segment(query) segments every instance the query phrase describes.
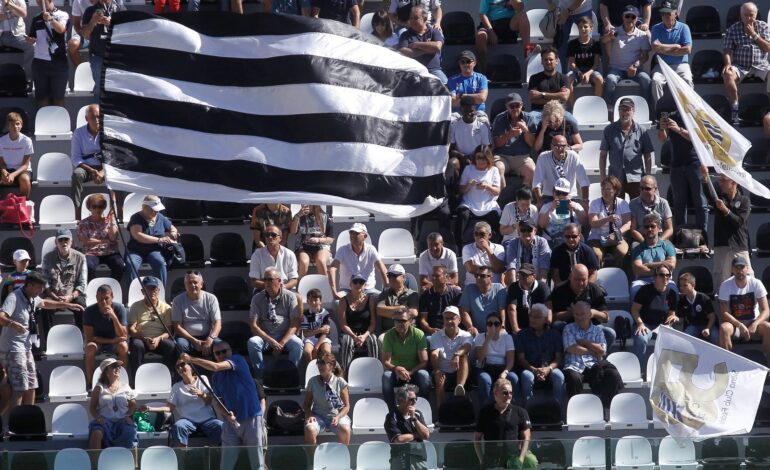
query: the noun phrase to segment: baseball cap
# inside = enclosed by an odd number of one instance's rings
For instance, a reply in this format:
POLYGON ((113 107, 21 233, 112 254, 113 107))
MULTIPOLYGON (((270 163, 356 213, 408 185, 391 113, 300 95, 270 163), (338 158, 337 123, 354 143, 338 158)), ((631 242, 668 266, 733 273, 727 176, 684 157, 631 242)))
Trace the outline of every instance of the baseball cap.
POLYGON ((65 238, 68 239, 72 239, 72 234, 70 230, 66 228, 58 228, 56 232, 56 238, 57 240, 65 238))
POLYGON ((554 187, 554 191, 569 193, 571 190, 571 183, 565 178, 560 178, 555 182, 554 187))
POLYGON ((458 307, 450 305, 451 306, 447 306, 442 313, 452 313, 455 315, 459 316, 460 314, 458 307))
POLYGON ((369 279, 365 276, 365 275, 359 272, 360 273, 354 273, 351 277, 351 281, 355 281, 357 280, 365 282, 369 279))
POLYGON ((471 61, 476 61, 476 58, 473 52, 469 50, 465 50, 460 53, 460 54, 458 58, 458 61, 463 58, 473 60, 471 61))
POLYGON ((405 275, 405 271, 404 267, 400 264, 392 264, 388 269, 387 274, 405 275))
POLYGON ((159 279, 153 276, 146 276, 146 277, 142 279, 142 285, 146 287, 159 287, 160 283, 159 279))
POLYGON ((623 10, 623 14, 632 14, 638 18, 639 16, 639 11, 635 6, 631 5, 626 5, 623 10))
POLYGON ((149 207, 155 212, 159 212, 165 209, 165 207, 160 200, 161 199, 151 196, 145 196, 141 205, 149 207))
POLYGON ((748 262, 745 257, 741 256, 736 256, 732 261, 732 265, 733 267, 740 266, 748 266, 748 262))
POLYGON ((512 92, 506 96, 505 102, 506 104, 511 103, 522 103, 523 105, 523 100, 520 94, 516 93, 517 92, 512 92))
POLYGON ((528 228, 532 229, 536 228, 532 220, 528 218, 523 218, 525 219, 520 220, 518 224, 519 229, 520 228, 528 228))
POLYGON ((368 235, 368 231, 366 225, 362 223, 354 223, 348 231, 351 231, 359 233, 367 233, 368 235))
POLYGON ((100 370, 103 374, 106 369, 112 365, 117 363, 118 365, 123 366, 123 362, 114 358, 107 358, 102 361, 99 366, 100 370))
POLYGON ((631 98, 625 97, 620 100, 619 104, 619 108, 622 107, 626 107, 635 108, 635 104, 633 100, 631 98))
POLYGON ((23 249, 18 249, 14 251, 13 256, 13 261, 15 262, 19 262, 23 260, 30 260, 31 262, 31 258, 27 251, 23 249))
POLYGON ((664 0, 661 4, 659 8, 659 12, 662 13, 669 13, 673 11, 678 11, 678 3, 674 1, 668 0, 664 0))
POLYGON ((527 275, 531 275, 535 274, 535 270, 534 266, 530 263, 525 263, 520 266, 520 267, 518 271, 519 273, 527 275))

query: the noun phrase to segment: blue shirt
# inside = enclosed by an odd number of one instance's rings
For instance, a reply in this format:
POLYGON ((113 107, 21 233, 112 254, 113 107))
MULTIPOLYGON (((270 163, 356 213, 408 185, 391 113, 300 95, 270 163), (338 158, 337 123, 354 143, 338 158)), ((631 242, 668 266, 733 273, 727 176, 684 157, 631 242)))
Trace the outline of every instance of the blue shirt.
MULTIPOLYGON (((667 30, 663 22, 657 24, 652 27, 651 34, 651 43, 658 40, 663 44, 678 44, 682 46, 692 45, 692 39, 689 26, 677 20, 672 30, 667 30)), ((688 55, 677 56, 662 54, 657 54, 669 65, 678 65, 682 63, 688 63, 688 55)))
MULTIPOLYGON (((418 42, 439 42, 444 43, 444 37, 441 31, 429 26, 424 34, 420 34, 410 29, 405 30, 399 37, 398 49, 407 48, 413 43, 418 42)), ((441 68, 441 50, 433 54, 421 54, 413 59, 424 65, 429 71, 441 68)))
POLYGON ((539 337, 532 328, 524 328, 514 337, 515 341, 515 349, 517 353, 523 353, 527 361, 534 367, 545 367, 555 360, 556 354, 563 352, 562 338, 558 331, 547 327, 539 337))
MULTIPOLYGON (((676 257, 676 252, 674 246, 668 241, 659 239, 657 244, 653 246, 646 245, 648 243, 641 243, 634 248, 632 255, 632 260, 640 260, 644 264, 664 261, 667 257, 676 257)), ((645 277, 639 278, 637 280, 652 281, 650 276, 645 277)))
MULTIPOLYGON (((530 156, 531 148, 526 142, 523 135, 518 137, 513 137, 501 147, 496 147, 494 150, 496 154, 511 156, 516 156, 523 155, 530 156)), ((495 117, 492 126, 492 132, 493 138, 505 134, 509 129, 513 127, 511 122, 510 115, 507 111, 503 111, 495 117)), ((530 114, 526 112, 521 112, 521 119, 527 126, 530 132, 534 132, 537 124, 534 120, 530 118, 530 114)))
MULTIPOLYGON (((576 344, 579 339, 586 339, 592 343, 601 344, 606 354, 606 340, 602 328, 596 325, 591 324, 587 330, 581 329, 577 323, 568 323, 563 330, 563 346, 565 351, 570 347, 576 344)), ((566 352, 565 357, 564 369, 571 369, 583 374, 584 368, 589 368, 598 363, 599 359, 595 356, 591 354, 578 354, 566 352)))
POLYGON ((500 283, 492 283, 490 291, 482 296, 476 284, 467 284, 460 300, 459 307, 469 312, 474 327, 481 332, 486 331, 486 316, 492 313, 498 313, 506 308, 507 292, 505 288, 500 283))
MULTIPOLYGON (((172 225, 171 221, 162 214, 158 212, 155 224, 151 227, 147 221, 142 216, 140 211, 131 216, 127 228, 129 231, 133 225, 141 225, 141 232, 147 235, 161 238, 166 236, 166 232, 170 229, 172 225)), ((127 247, 131 253, 135 253, 142 256, 146 256, 150 253, 161 249, 159 244, 147 244, 138 242, 131 237, 127 243, 127 247)))
MULTIPOLYGON (((461 74, 453 75, 448 81, 447 87, 452 95, 475 94, 488 89, 488 80, 486 76, 477 72, 472 72, 472 76, 466 77, 461 74)), ((482 103, 477 106, 477 111, 485 111, 485 103, 482 103)), ((460 107, 453 107, 452 111, 459 111, 460 107)))
POLYGON ((102 167, 103 162, 91 155, 101 151, 100 144, 100 132, 95 136, 91 135, 88 130, 88 124, 76 129, 73 134, 71 142, 71 150, 70 154, 73 167, 75 168, 84 163, 90 166, 102 167), (90 155, 87 159, 83 157, 90 155))
POLYGON ((247 362, 243 356, 235 354, 228 359, 232 369, 214 373, 212 380, 214 390, 221 398, 226 407, 233 412, 239 422, 263 415, 254 380, 252 379, 247 362))
POLYGON ((552 253, 547 241, 542 237, 535 235, 529 248, 525 248, 524 244, 519 237, 507 244, 505 256, 506 270, 520 270, 521 264, 528 263, 533 264, 535 269, 535 273, 538 278, 541 270, 549 271, 552 253))
MULTIPOLYGON (((116 338, 115 328, 111 318, 102 314, 99 310, 98 305, 94 304, 86 308, 83 315, 83 325, 92 327, 94 336, 111 339, 116 338)), ((127 326, 127 312, 124 306, 120 303, 112 302, 112 308, 119 320, 121 325, 127 326)))

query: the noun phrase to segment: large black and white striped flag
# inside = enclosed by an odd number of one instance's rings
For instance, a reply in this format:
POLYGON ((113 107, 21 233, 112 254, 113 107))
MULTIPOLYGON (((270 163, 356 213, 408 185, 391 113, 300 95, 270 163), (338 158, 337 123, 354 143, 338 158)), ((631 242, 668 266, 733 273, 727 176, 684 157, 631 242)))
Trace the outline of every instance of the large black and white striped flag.
POLYGON ((130 10, 114 15, 102 81, 103 148, 106 152, 106 174, 110 188, 190 199, 248 202, 312 203, 346 205, 395 216, 414 216, 435 208, 444 196, 444 170, 447 162, 448 128, 451 104, 447 90, 420 63, 380 46, 374 38, 339 22, 283 15, 181 14, 167 18, 130 10))

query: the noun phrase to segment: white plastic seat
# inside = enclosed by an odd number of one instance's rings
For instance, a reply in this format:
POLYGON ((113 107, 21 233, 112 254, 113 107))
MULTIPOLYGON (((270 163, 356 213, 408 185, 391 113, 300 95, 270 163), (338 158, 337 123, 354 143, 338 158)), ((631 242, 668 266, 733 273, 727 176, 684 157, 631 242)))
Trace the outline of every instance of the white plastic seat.
POLYGON ((615 450, 615 468, 618 470, 632 470, 654 469, 654 464, 652 458, 652 451, 651 446, 648 440, 641 436, 624 436, 618 440, 615 450))
POLYGON ((49 402, 87 401, 86 383, 86 379, 82 369, 76 366, 67 365, 56 367, 51 373, 49 383, 49 402))
POLYGON ((394 263, 405 264, 414 264, 417 259, 415 252, 414 241, 411 234, 408 230, 401 228, 389 228, 382 231, 379 238, 378 247, 378 251, 382 260, 386 265, 394 263))
POLYGON ((429 428, 430 432, 433 432, 435 428, 435 425, 433 420, 431 404, 428 400, 422 397, 417 397, 416 409, 421 412, 428 428, 429 428))
POLYGON ((308 363, 305 374, 305 388, 307 389, 308 384, 311 378, 320 374, 317 363, 317 359, 313 359, 308 363))
POLYGON ((597 183, 590 183, 589 188, 589 201, 592 201, 597 199, 601 197, 601 183, 595 182, 597 183))
POLYGON ((425 446, 426 454, 426 463, 429 470, 439 470, 438 461, 438 456, 435 447, 432 442, 428 441, 423 441, 425 446))
POLYGON ((70 186, 73 169, 72 162, 69 156, 64 153, 58 152, 49 152, 41 156, 37 168, 37 182, 39 187, 47 187, 70 186))
POLYGON ((547 9, 528 9, 526 12, 530 27, 530 41, 534 44, 549 44, 554 41, 550 38, 546 38, 540 28, 540 22, 547 12, 547 9))
MULTIPOLYGON (((335 244, 335 253, 342 246, 346 245, 350 243, 350 236, 348 230, 342 230, 337 236, 335 244)), ((365 238, 365 243, 371 245, 373 244, 371 240, 371 234, 365 238)))
POLYGON ((91 461, 89 455, 85 450, 78 448, 66 448, 58 451, 54 459, 54 470, 91 470, 91 461))
POLYGON ((530 77, 540 72, 543 72, 543 66, 541 61, 539 57, 534 56, 529 59, 527 63, 526 74, 526 78, 525 83, 528 84, 530 77))
POLYGON ((106 193, 92 193, 83 198, 81 205, 81 208, 79 208, 81 216, 81 220, 90 216, 90 212, 87 208, 86 204, 89 198, 97 194, 101 194, 106 201, 106 206, 102 213, 105 218, 109 214, 111 205, 110 195, 106 193))
POLYGON ((75 124, 76 129, 83 126, 87 124, 86 116, 86 112, 89 105, 85 105, 80 108, 77 114, 76 119, 76 126, 75 124))
POLYGON ((335 442, 327 442, 319 445, 315 452, 313 460, 313 470, 350 470, 350 456, 347 445, 335 442))
POLYGON ((113 297, 115 301, 122 302, 123 295, 122 292, 122 288, 120 282, 112 278, 106 277, 100 277, 89 280, 86 289, 86 305, 89 306, 96 303, 96 295, 98 288, 105 284, 110 286, 113 292, 113 297))
POLYGON ((80 330, 77 326, 68 324, 60 324, 52 327, 47 334, 46 357, 49 360, 82 360, 84 356, 84 345, 83 336, 80 330))
POLYGON ((573 108, 573 115, 578 122, 580 131, 597 130, 603 130, 606 126, 610 124, 606 101, 601 97, 590 95, 588 96, 582 96, 576 99, 573 108))
POLYGON ((360 22, 359 26, 361 31, 370 34, 374 33, 373 32, 372 19, 374 15, 373 11, 365 14, 360 18, 360 22))
POLYGON ((66 228, 75 229, 77 225, 75 217, 75 209, 73 201, 66 195, 55 194, 44 197, 40 204, 39 213, 39 225, 41 230, 51 230, 61 228, 66 228))
MULTIPOLYGON (((573 23, 570 31, 569 40, 575 39, 579 37, 579 32, 578 23, 573 23)), ((591 36, 595 41, 599 41, 601 36, 600 35, 599 28, 595 27, 594 26, 591 36)), ((596 12, 592 10, 592 15, 593 25, 597 25, 599 24, 596 16, 596 12)))
POLYGON ((586 436, 578 439, 574 444, 572 452, 572 469, 577 470, 602 470, 606 469, 606 458, 605 441, 603 438, 595 436, 586 436))
POLYGON ((390 444, 383 442, 366 442, 359 446, 356 456, 357 470, 390 470, 390 444))
POLYGON ((614 105, 614 121, 619 121, 619 104, 622 99, 629 98, 633 100, 635 106, 634 117, 634 121, 638 124, 645 130, 649 130, 652 126, 652 122, 650 119, 650 115, 649 106, 646 100, 640 96, 634 95, 626 95, 618 98, 614 105))
POLYGON ((41 251, 41 263, 42 265, 42 260, 45 256, 47 254, 55 250, 56 249, 55 244, 55 237, 52 236, 45 239, 42 246, 41 251))
POLYGON ((335 223, 346 222, 368 222, 372 215, 368 212, 358 208, 346 206, 342 206, 334 205, 332 209, 332 214, 335 223))
POLYGON ((78 95, 93 95, 93 91, 95 84, 92 74, 90 62, 86 61, 79 64, 75 70, 74 81, 73 94, 78 95))
POLYGON ((629 284, 628 279, 625 273, 622 269, 614 267, 606 267, 598 270, 597 275, 597 283, 603 287, 607 293, 605 300, 610 303, 621 303, 628 304, 630 300, 629 284))
MULTIPOLYGON (((142 294, 141 279, 147 276, 142 276, 142 277, 134 279, 131 283, 129 287, 128 300, 128 306, 132 305, 135 302, 143 299, 144 295, 142 294)), ((159 298, 161 299, 165 299, 165 288, 161 283, 160 287, 159 298)))
POLYGON ((612 400, 610 407, 610 416, 609 425, 611 430, 640 429, 649 429, 649 423, 647 419, 646 404, 644 399, 639 395, 635 393, 618 393, 612 400))
POLYGON ((150 446, 142 452, 140 470, 172 470, 178 468, 178 461, 175 452, 172 448, 165 446, 150 446))
POLYGON ((656 367, 655 360, 655 356, 651 354, 648 358, 646 366, 645 381, 646 385, 652 383, 654 376, 656 367))
MULTIPOLYGON (((585 168, 587 175, 600 175, 600 150, 601 140, 591 140, 583 143, 583 147, 579 153, 580 160, 585 168)), ((589 189, 589 200, 594 200, 590 194, 590 186, 589 189)))
POLYGON ((84 439, 88 437, 89 431, 89 419, 87 411, 85 407, 78 403, 64 403, 57 406, 54 410, 52 416, 51 432, 50 436, 55 440, 68 439, 84 439))
POLYGON ((681 439, 680 442, 670 436, 666 436, 661 440, 658 452, 659 458, 659 470, 696 470, 698 467, 694 444, 691 439, 681 439))
POLYGON ((358 357, 351 362, 348 372, 348 388, 350 394, 378 393, 382 392, 382 383, 383 367, 381 362, 378 358, 364 357, 358 357))
POLYGON ((167 366, 162 363, 153 362, 140 365, 136 372, 135 379, 135 391, 139 400, 156 399, 165 399, 170 395, 171 385, 171 375, 167 366))
POLYGON ((377 398, 363 398, 357 401, 353 409, 352 422, 352 428, 353 434, 385 434, 384 425, 384 418, 388 412, 388 407, 384 400, 377 398))
POLYGON ((601 401, 598 396, 591 394, 584 393, 575 395, 568 401, 567 412, 566 429, 569 431, 577 431, 592 430, 603 431, 606 427, 606 423, 604 419, 603 408, 601 401))
MULTIPOLYGON (((119 376, 121 383, 128 384, 129 382, 128 371, 127 373, 126 366, 128 365, 124 365, 121 369, 120 367, 119 376)), ((96 366, 92 379, 92 384, 96 386, 101 375, 101 370, 96 366)), ((160 406, 165 406, 164 404, 160 406)))
POLYGON ((135 466, 134 457, 132 451, 128 449, 120 447, 112 447, 101 450, 99 455, 97 468, 100 470, 135 470, 135 466))
MULTIPOLYGON (((143 441, 148 440, 159 440, 157 439, 167 440, 169 437, 169 431, 159 431, 141 432, 137 432, 139 440, 143 441)), ((148 402, 145 404, 149 407, 163 407, 168 405, 165 401, 159 401, 157 402, 148 402)), ((126 369, 120 369, 123 371, 126 369)))
POLYGON ((121 220, 126 224, 132 215, 140 211, 142 206, 142 201, 146 195, 139 193, 129 193, 124 200, 122 211, 122 216, 121 220))
POLYGON ((45 106, 37 111, 35 118, 35 141, 71 140, 72 136, 69 113, 64 107, 56 106, 45 106))
MULTIPOLYGON (((298 284, 297 289, 298 294, 304 299, 307 299, 307 293, 312 289, 319 289, 321 292, 323 304, 326 308, 333 308, 335 297, 333 294, 329 285, 328 277, 321 274, 307 274, 301 278, 298 284)), ((341 284, 340 287, 348 287, 348 284, 341 284)))
POLYGON ((626 388, 641 388, 643 383, 639 361, 635 354, 625 351, 619 351, 610 354, 606 359, 615 366, 620 374, 626 388))

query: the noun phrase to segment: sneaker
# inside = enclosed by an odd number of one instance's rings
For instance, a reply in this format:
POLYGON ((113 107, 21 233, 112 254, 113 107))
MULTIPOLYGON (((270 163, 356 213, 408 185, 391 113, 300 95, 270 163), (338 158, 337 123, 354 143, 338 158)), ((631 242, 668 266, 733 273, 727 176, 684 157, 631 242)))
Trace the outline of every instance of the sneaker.
POLYGON ((538 54, 541 50, 541 46, 538 44, 532 45, 534 44, 530 44, 525 47, 525 59, 528 59, 530 56, 538 54))
POLYGON ((456 396, 464 396, 466 392, 464 386, 460 384, 459 384, 455 387, 454 394, 456 396))
POLYGON ((739 113, 739 111, 738 107, 736 107, 732 109, 732 124, 736 126, 740 124, 739 113))

